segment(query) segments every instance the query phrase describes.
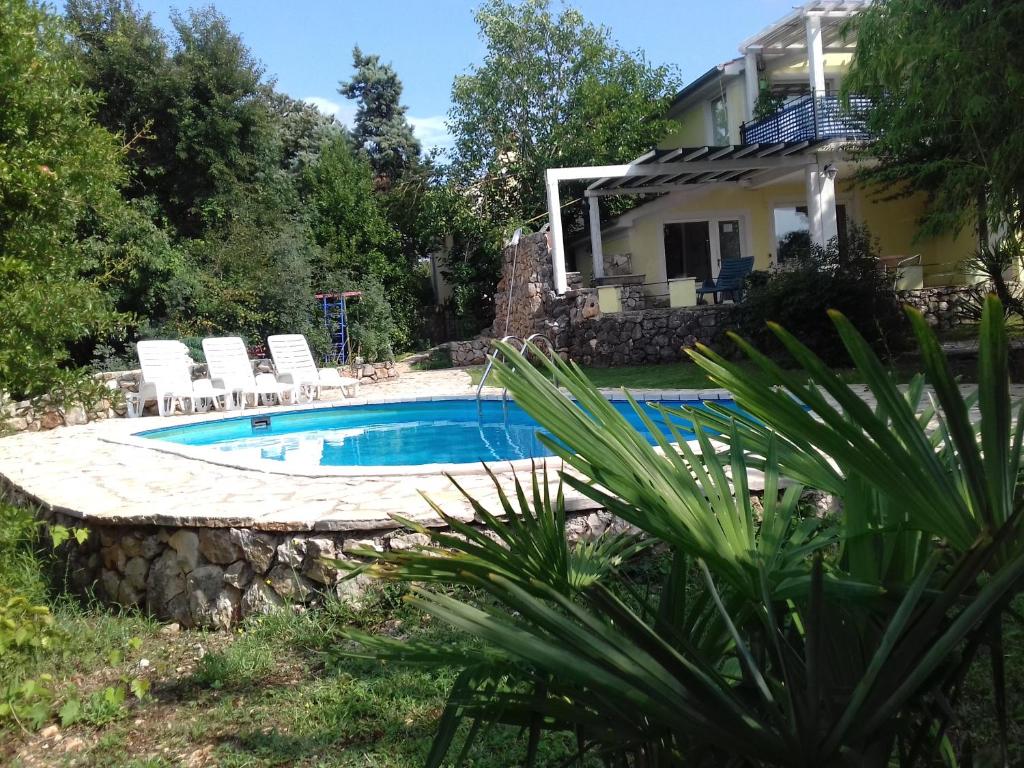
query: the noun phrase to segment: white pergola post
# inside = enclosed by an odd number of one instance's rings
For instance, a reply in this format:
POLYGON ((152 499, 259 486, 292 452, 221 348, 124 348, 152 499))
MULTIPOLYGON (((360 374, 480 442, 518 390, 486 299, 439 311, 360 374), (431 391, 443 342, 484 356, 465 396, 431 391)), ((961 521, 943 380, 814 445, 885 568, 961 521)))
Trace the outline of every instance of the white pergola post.
POLYGON ((551 239, 551 252, 554 286, 556 293, 560 295, 565 293, 567 289, 564 255, 564 248, 560 198, 557 175, 553 173, 553 169, 547 169, 545 179, 551 239))
POLYGON ((825 81, 824 60, 821 23, 820 17, 813 15, 809 15, 806 20, 807 51, 809 75, 809 84, 813 94, 820 97, 825 95, 825 81))
POLYGON ((759 84, 757 66, 757 50, 745 50, 745 62, 744 69, 747 113, 746 120, 752 120, 754 116, 757 99, 759 95, 759 84))
POLYGON ((599 203, 600 197, 588 195, 590 233, 593 269, 594 279, 604 277, 603 245, 601 231, 599 203))
POLYGON ((805 174, 807 193, 808 222, 811 241, 823 247, 832 239, 838 236, 838 221, 837 217, 834 179, 818 163, 806 165, 805 174))

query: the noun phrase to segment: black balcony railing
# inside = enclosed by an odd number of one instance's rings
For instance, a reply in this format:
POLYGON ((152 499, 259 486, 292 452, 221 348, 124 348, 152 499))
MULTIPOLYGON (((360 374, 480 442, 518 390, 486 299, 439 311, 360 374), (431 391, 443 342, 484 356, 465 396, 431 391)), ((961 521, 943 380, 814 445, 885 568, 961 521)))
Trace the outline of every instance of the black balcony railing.
POLYGON ((810 140, 836 139, 861 140, 871 138, 867 128, 867 116, 872 104, 869 98, 852 96, 845 100, 835 96, 821 96, 807 95, 782 107, 775 113, 763 119, 744 123, 741 127, 741 139, 744 144, 769 143, 810 140))

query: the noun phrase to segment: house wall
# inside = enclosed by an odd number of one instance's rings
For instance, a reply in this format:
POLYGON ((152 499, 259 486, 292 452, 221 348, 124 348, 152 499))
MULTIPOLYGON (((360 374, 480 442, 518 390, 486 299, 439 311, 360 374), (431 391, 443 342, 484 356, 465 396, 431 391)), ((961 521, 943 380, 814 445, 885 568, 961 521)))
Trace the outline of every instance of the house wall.
MULTIPOLYGON (((631 253, 634 272, 645 274, 648 295, 667 294, 663 231, 664 224, 677 221, 739 218, 741 222, 743 256, 754 256, 756 270, 766 270, 774 263, 776 247, 773 210, 778 205, 805 205, 806 187, 802 181, 789 181, 753 191, 736 185, 709 186, 703 191, 675 193, 649 205, 650 213, 637 212, 625 238, 618 236, 603 242, 604 253, 631 253)), ((877 195, 840 180, 836 184, 837 203, 846 205, 850 220, 867 225, 872 234, 878 238, 881 256, 921 254, 926 286, 958 284, 963 280, 957 265, 974 249, 971 232, 914 242, 918 221, 924 205, 923 196, 894 200, 879 200, 877 195)))
POLYGON ((724 93, 728 115, 730 143, 740 144, 740 126, 746 118, 745 89, 742 78, 732 77, 723 77, 702 96, 675 118, 679 126, 657 145, 659 149, 674 149, 680 147, 699 147, 709 144, 711 140, 711 129, 710 100, 724 93))
MULTIPOLYGON (((672 149, 680 147, 697 147, 706 145, 711 141, 710 122, 710 101, 721 93, 725 94, 728 113, 730 141, 734 144, 740 144, 740 126, 753 117, 747 113, 745 80, 743 75, 723 76, 715 84, 705 89, 700 94, 693 97, 693 103, 675 118, 677 127, 657 145, 659 149, 672 149)), ((774 82, 798 81, 808 82, 809 70, 807 61, 799 61, 782 67, 772 67, 769 61, 768 80, 774 82)), ((836 92, 840 88, 852 58, 852 54, 825 54, 825 74, 836 92)))

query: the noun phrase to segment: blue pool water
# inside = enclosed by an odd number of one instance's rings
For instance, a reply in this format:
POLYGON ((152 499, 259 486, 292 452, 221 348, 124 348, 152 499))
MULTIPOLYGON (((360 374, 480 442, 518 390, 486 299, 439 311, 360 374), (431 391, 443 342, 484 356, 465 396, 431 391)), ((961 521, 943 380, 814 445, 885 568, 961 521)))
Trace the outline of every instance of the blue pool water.
MULTIPOLYGON (((232 454, 232 458, 270 460, 305 466, 394 466, 441 463, 464 463, 538 458, 552 455, 537 437, 540 427, 512 401, 507 404, 507 418, 500 401, 484 400, 480 411, 475 400, 453 399, 446 400, 355 406, 242 416, 210 422, 141 432, 138 436, 232 454)), ((613 404, 642 433, 655 442, 627 401, 613 404)), ((684 405, 702 407, 700 401, 660 401, 662 405, 673 407, 684 405)), ((688 421, 675 420, 686 437, 692 435, 688 421)), ((661 423, 662 417, 652 409, 651 415, 656 423, 661 423)), ((729 407, 735 407, 731 401, 717 401, 729 407)))

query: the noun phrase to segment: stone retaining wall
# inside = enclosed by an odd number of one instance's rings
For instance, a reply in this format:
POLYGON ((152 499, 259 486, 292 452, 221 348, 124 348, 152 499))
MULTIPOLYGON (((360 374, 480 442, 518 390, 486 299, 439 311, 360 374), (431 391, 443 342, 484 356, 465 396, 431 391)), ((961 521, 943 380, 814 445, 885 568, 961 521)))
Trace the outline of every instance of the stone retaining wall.
POLYGON ((438 347, 443 350, 450 356, 452 366, 461 367, 486 363, 486 357, 491 345, 491 339, 487 337, 481 337, 472 340, 447 342, 438 347))
POLYGON ((947 330, 969 320, 965 315, 964 310, 969 301, 970 294, 978 287, 958 286, 944 286, 898 291, 897 295, 901 301, 914 307, 923 313, 929 325, 939 330, 947 330))
POLYGON ((627 312, 603 315, 580 322, 574 329, 572 346, 570 352, 572 359, 585 366, 604 367, 622 365, 675 362, 685 358, 684 349, 695 347, 698 342, 709 345, 715 345, 729 325, 736 309, 736 305, 726 304, 670 309, 651 309, 639 312, 627 312))
MULTIPOLYGON (((55 405, 47 394, 38 399, 7 403, 0 392, 0 431, 15 432, 48 430, 63 426, 74 426, 104 419, 126 417, 127 409, 122 400, 112 393, 119 392, 138 392, 142 374, 141 370, 96 373, 95 377, 102 382, 106 383, 112 394, 109 399, 102 399, 88 408, 82 405, 55 405)), ((399 377, 399 372, 394 362, 358 363, 340 370, 359 379, 361 384, 368 385, 399 377)), ((273 362, 268 359, 252 360, 254 373, 273 373, 273 362)), ((192 380, 207 377, 207 367, 204 362, 192 365, 192 380)), ((156 403, 151 403, 145 410, 146 415, 156 415, 156 403)))
MULTIPOLYGON (((90 535, 81 546, 72 540, 62 545, 57 555, 67 559, 70 588, 80 595, 94 594, 105 602, 141 610, 161 620, 177 622, 182 626, 227 630, 249 615, 267 613, 287 605, 310 606, 321 604, 327 596, 357 601, 370 581, 365 575, 346 580, 334 561, 359 562, 351 553, 361 547, 379 551, 404 549, 427 543, 428 536, 406 530, 355 530, 339 532, 275 532, 241 528, 133 526, 87 526, 90 535)), ((568 514, 567 535, 571 541, 596 536, 611 528, 622 532, 629 527, 607 512, 568 514)), ((81 520, 52 512, 42 514, 49 523, 82 528, 81 520)))

